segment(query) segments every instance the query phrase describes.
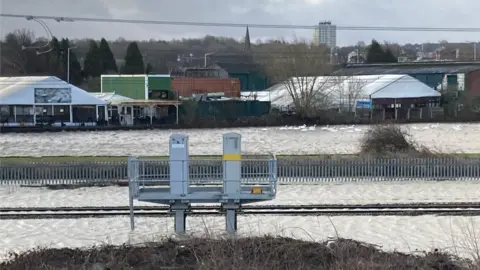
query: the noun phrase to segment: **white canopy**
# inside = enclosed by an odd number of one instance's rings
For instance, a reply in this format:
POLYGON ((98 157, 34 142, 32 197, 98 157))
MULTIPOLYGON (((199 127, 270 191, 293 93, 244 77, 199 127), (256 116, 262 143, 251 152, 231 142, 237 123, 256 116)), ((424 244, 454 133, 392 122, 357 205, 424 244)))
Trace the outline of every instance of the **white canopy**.
POLYGON ((100 99, 105 101, 110 104, 115 104, 119 102, 128 101, 134 101, 134 99, 117 94, 114 92, 102 92, 98 93, 90 93, 100 99))
POLYGON ((0 105, 32 105, 36 104, 79 105, 105 105, 109 103, 96 97, 82 89, 72 85, 54 76, 37 76, 33 77, 0 77, 0 105))

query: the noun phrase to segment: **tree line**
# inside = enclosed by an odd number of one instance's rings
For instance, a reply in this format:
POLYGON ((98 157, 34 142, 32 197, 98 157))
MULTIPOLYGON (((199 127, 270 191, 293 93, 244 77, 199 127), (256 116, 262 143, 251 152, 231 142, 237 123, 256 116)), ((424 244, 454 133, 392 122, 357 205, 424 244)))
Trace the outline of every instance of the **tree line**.
POLYGON ((145 64, 142 54, 136 42, 130 42, 127 46, 122 62, 118 64, 108 42, 103 38, 98 42, 94 40, 88 40, 88 51, 83 55, 79 57, 75 51, 79 47, 76 43, 64 38, 60 40, 54 36, 51 40, 40 39, 36 39, 31 31, 25 30, 18 30, 7 34, 1 45, 2 49, 1 62, 1 69, 0 71, 2 76, 56 76, 75 85, 80 86, 86 82, 99 77, 103 74, 141 74, 150 73, 152 69, 150 64, 145 64))

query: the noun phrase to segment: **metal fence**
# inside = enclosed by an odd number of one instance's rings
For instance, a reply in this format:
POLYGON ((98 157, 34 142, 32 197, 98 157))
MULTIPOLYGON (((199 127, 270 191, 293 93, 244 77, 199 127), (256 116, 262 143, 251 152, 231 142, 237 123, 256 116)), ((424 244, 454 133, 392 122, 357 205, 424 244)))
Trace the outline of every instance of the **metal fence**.
MULTIPOLYGON (((464 158, 449 156, 444 157, 402 158, 333 159, 325 160, 303 158, 289 159, 279 159, 277 172, 279 184, 289 184, 335 182, 376 181, 398 181, 423 179, 432 180, 480 179, 480 158, 464 158)), ((1 162, 0 167, 0 184, 7 185, 86 184, 98 184, 116 182, 128 179, 127 161, 113 162, 50 162, 16 163, 1 162)), ((220 180, 222 173, 222 165, 217 161, 191 160, 189 168, 191 175, 201 179, 220 180)), ((142 174, 154 177, 158 180, 168 180, 169 170, 169 160, 161 161, 146 162, 142 169, 142 174)), ((242 176, 259 175, 264 168, 263 164, 253 160, 242 162, 242 176)))

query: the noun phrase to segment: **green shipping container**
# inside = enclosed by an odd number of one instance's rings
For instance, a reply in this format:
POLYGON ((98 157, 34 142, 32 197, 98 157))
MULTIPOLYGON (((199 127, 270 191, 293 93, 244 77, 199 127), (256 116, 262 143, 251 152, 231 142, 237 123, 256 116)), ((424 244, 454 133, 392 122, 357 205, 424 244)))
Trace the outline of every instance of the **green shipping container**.
POLYGON ((156 91, 160 90, 163 91, 168 90, 166 91, 171 91, 172 87, 171 86, 171 77, 167 75, 149 75, 148 78, 148 89, 151 91, 156 91))
POLYGON ((171 80, 170 75, 101 75, 101 92, 105 93, 110 92, 114 92, 119 95, 135 99, 143 100, 148 99, 149 91, 171 91, 171 80))
POLYGON ((260 73, 256 72, 251 72, 249 73, 229 73, 229 77, 232 78, 236 78, 240 79, 241 91, 259 91, 267 89, 269 85, 268 80, 265 76, 260 73))
POLYGON ((146 90, 145 75, 101 75, 101 93, 115 92, 116 94, 134 99, 145 99, 146 95, 146 90))

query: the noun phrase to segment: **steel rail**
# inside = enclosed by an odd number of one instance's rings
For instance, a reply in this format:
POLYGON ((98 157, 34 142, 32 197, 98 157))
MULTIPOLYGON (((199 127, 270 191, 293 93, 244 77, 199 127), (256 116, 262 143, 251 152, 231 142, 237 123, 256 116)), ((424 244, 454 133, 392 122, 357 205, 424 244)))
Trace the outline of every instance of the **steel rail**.
MULTIPOLYGON (((377 204, 320 204, 298 205, 244 205, 240 208, 244 210, 328 210, 380 209, 480 209, 480 203, 474 202, 457 202, 455 203, 421 203, 377 204)), ((0 208, 0 213, 19 212, 86 212, 109 211, 129 211, 129 206, 83 206, 81 207, 10 207, 0 208)), ((169 210, 169 206, 137 206, 133 208, 136 211, 164 211, 169 210)), ((220 210, 220 205, 195 205, 190 208, 193 210, 220 210)))
MULTIPOLYGON (((375 209, 349 209, 345 210, 335 209, 313 210, 243 210, 238 212, 239 215, 271 215, 294 216, 409 216, 434 215, 469 216, 480 216, 480 209, 450 209, 446 208, 430 209, 415 209, 411 208, 387 209, 375 209)), ((121 217, 126 217, 130 215, 129 211, 82 211, 78 212, 20 212, 0 213, 0 219, 67 219, 90 218, 121 217)), ((136 211, 134 216, 151 217, 163 217, 172 216, 172 212, 165 210, 161 211, 157 210, 152 210, 148 211, 136 211)), ((193 210, 188 213, 189 216, 211 216, 224 215, 223 211, 203 211, 193 210)))

